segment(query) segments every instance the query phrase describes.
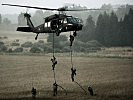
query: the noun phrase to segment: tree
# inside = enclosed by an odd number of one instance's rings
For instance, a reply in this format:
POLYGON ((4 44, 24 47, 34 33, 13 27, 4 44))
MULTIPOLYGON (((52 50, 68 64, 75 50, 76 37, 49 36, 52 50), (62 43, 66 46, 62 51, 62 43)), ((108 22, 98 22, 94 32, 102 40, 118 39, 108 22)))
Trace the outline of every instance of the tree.
POLYGON ((7 51, 7 47, 5 46, 4 42, 0 42, 0 52, 4 52, 7 51))
POLYGON ((108 34, 107 43, 109 46, 117 46, 117 41, 119 41, 118 27, 118 18, 114 12, 112 10, 112 12, 109 19, 109 23, 108 28, 109 26, 108 30, 108 34))
POLYGON ((115 13, 112 11, 111 15, 109 16, 105 11, 104 14, 100 14, 97 21, 96 28, 95 33, 96 31, 95 35, 96 33, 96 40, 97 40, 102 44, 106 46, 116 46, 118 41, 119 41, 118 26, 118 19, 115 13))
POLYGON ((125 5, 127 6, 123 5, 118 8, 120 9, 117 9, 116 14, 119 20, 122 18, 123 19, 124 19, 124 15, 125 17, 126 13, 127 15, 131 8, 133 9, 133 5, 125 5))
POLYGON ((21 46, 26 48, 31 47, 32 47, 33 43, 31 42, 26 42, 21 45, 21 46))
POLYGON ((40 53, 41 51, 38 47, 32 46, 30 50, 31 53, 40 53))
MULTIPOLYGON (((66 36, 67 35, 63 35, 57 36, 55 34, 54 40, 54 44, 56 48, 55 47, 55 52, 62 52, 63 49, 66 45, 67 47, 67 42, 68 40, 66 36)), ((47 37, 47 42, 48 42, 50 46, 52 46, 53 40, 53 34, 49 34, 48 39, 47 37)))
POLYGON ((3 21, 3 23, 7 25, 10 24, 11 24, 11 22, 8 18, 4 18, 3 21))
POLYGON ((31 19, 32 19, 34 25, 37 26, 44 23, 43 15, 44 17, 43 12, 42 10, 37 10, 34 15, 31 19))
POLYGON ((133 38, 132 40, 133 34, 133 9, 130 8, 128 15, 128 24, 127 22, 128 25, 127 27, 129 39, 128 43, 129 41, 129 45, 133 45, 133 38))
POLYGON ((124 45, 128 46, 132 46, 133 44, 133 38, 132 40, 133 34, 133 10, 131 9, 130 9, 128 14, 126 15, 125 16, 123 22, 121 23, 121 27, 122 27, 120 31, 121 34, 122 32, 122 37, 123 35, 122 39, 124 42, 125 40, 124 45))
POLYGON ((22 26, 26 25, 26 21, 24 17, 24 13, 20 13, 18 17, 18 25, 22 26))
POLYGON ((94 23, 93 19, 91 15, 87 18, 86 24, 83 28, 83 30, 78 37, 79 39, 80 40, 84 42, 86 42, 94 39, 95 35, 94 33, 95 31, 95 21, 94 23))
POLYGON ((15 52, 19 53, 17 52, 23 52, 23 48, 21 47, 19 48, 17 48, 13 51, 15 52))
POLYGON ((13 51, 12 48, 9 48, 8 51, 10 53, 14 52, 13 51))
POLYGON ((104 15, 100 14, 97 21, 96 26, 96 28, 95 32, 96 36, 95 39, 99 42, 104 45, 105 41, 104 43, 104 30, 105 26, 106 26, 104 18, 103 20, 103 16, 104 15))

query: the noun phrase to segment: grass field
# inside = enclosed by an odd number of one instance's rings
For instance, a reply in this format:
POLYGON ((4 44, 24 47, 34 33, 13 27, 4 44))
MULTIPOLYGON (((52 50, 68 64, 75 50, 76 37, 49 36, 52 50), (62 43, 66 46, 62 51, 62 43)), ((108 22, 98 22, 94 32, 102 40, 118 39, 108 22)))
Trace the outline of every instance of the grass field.
POLYGON ((74 81, 78 82, 87 92, 87 86, 91 86, 94 90, 95 96, 90 96, 89 93, 86 96, 84 92, 75 82, 71 82, 70 74, 71 76, 71 70, 70 57, 57 57, 58 63, 56 67, 56 77, 57 83, 67 90, 68 95, 65 95, 65 92, 61 89, 59 87, 58 95, 55 97, 52 96, 52 85, 54 81, 53 74, 50 61, 51 57, 47 56, 35 56, 5 55, 0 55, 0 100, 12 100, 10 99, 17 100, 28 100, 32 99, 30 90, 31 92, 32 84, 37 90, 37 99, 35 100, 132 100, 133 98, 133 59, 129 59, 107 58, 85 57, 74 57, 73 60, 74 65, 77 70, 77 74, 74 81))

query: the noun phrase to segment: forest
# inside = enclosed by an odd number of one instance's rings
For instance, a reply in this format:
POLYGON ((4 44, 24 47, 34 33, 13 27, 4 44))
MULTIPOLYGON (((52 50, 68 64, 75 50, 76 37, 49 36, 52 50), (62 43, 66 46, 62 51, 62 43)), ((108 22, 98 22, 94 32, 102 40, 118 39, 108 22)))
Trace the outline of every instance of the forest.
POLYGON ((133 34, 133 9, 130 9, 128 13, 128 15, 127 13, 122 20, 122 17, 119 21, 117 16, 112 10, 111 14, 107 14, 105 11, 104 13, 99 15, 96 24, 94 20, 93 22, 93 17, 90 15, 87 19, 86 24, 82 31, 80 33, 78 37, 78 39, 84 42, 87 42, 91 40, 96 40, 102 44, 103 45, 108 47, 113 46, 133 46, 133 38, 132 40, 133 34))

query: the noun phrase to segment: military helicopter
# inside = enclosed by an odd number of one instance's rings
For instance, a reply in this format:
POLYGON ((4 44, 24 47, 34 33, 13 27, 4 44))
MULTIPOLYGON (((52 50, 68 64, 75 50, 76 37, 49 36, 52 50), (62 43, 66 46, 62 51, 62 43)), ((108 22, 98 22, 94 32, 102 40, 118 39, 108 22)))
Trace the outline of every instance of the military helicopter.
POLYGON ((82 30, 83 25, 82 21, 78 17, 70 16, 65 14, 66 11, 80 11, 95 10, 101 10, 99 9, 68 9, 68 7, 64 7, 56 9, 46 8, 39 7, 27 6, 19 5, 7 4, 3 4, 1 5, 14 6, 21 7, 30 8, 44 10, 58 11, 59 13, 60 14, 55 14, 47 17, 45 18, 44 23, 36 27, 35 28, 30 18, 31 17, 30 14, 26 13, 24 13, 24 17, 26 18, 28 27, 19 27, 18 26, 17 31, 26 32, 31 32, 36 33, 35 41, 36 40, 37 40, 39 32, 40 33, 56 33, 57 36, 59 36, 61 32, 64 32, 73 31, 73 35, 75 36, 77 35, 77 31, 82 30))

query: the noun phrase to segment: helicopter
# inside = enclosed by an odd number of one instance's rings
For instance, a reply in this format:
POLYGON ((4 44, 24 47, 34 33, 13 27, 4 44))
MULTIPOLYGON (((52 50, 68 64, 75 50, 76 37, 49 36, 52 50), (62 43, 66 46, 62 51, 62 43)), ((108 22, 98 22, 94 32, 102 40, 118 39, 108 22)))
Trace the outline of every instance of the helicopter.
POLYGON ((77 36, 77 31, 78 31, 82 30, 83 24, 81 20, 77 17, 66 15, 67 14, 63 12, 70 11, 80 11, 95 10, 101 10, 99 9, 68 9, 68 7, 64 7, 56 9, 46 8, 39 7, 27 6, 19 5, 7 4, 3 4, 1 5, 14 6, 21 7, 30 8, 44 10, 58 11, 60 13, 58 14, 54 14, 45 18, 44 19, 44 23, 36 27, 35 28, 30 18, 32 16, 26 12, 25 14, 24 12, 24 17, 26 18, 28 27, 18 27, 16 31, 27 32, 31 32, 36 33, 35 41, 36 40, 37 40, 39 33, 56 33, 57 36, 59 36, 61 32, 64 32, 73 31, 73 35, 76 36, 77 36))

